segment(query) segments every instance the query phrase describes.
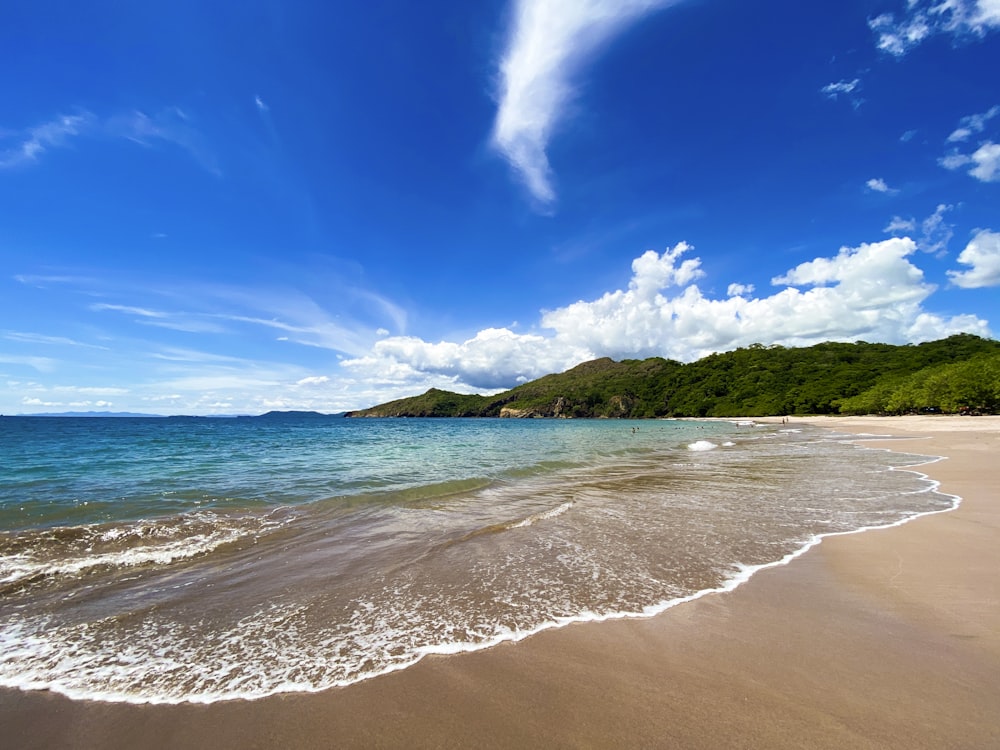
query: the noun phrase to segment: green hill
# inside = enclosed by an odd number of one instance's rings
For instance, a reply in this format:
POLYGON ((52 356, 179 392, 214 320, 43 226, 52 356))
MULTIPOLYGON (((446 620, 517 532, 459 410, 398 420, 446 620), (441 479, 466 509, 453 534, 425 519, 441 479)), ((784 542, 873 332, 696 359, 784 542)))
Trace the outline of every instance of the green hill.
POLYGON ((964 333, 938 341, 904 346, 866 343, 825 343, 803 348, 757 345, 712 355, 688 364, 657 358, 616 362, 605 358, 583 363, 563 373, 548 375, 494 396, 464 395, 433 389, 421 395, 346 414, 351 417, 503 417, 616 418, 761 416, 790 414, 899 413, 922 411, 993 413, 1000 410, 1000 342, 964 333))

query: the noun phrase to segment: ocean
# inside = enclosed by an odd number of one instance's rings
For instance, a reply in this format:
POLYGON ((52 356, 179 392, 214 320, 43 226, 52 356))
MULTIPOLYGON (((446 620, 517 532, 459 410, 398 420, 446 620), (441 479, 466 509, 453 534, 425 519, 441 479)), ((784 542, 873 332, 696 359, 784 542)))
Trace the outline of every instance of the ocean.
POLYGON ((479 649, 573 622, 652 615, 697 596, 734 587, 763 567, 785 563, 826 535, 895 524, 922 514, 952 509, 956 501, 911 467, 927 459, 871 448, 825 429, 717 421, 354 419, 280 415, 255 418, 103 418, 9 417, 0 418, 0 687, 56 691, 72 698, 141 703, 211 702, 328 689, 407 667, 425 656, 479 649))

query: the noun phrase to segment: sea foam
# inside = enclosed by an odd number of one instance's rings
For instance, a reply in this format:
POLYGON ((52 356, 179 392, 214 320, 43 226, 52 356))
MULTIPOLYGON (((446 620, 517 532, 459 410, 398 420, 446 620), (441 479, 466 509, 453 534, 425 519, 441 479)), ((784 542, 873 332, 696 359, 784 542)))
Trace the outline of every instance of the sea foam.
POLYGON ((688 445, 688 450, 699 452, 702 451, 710 451, 716 449, 718 445, 707 440, 699 440, 688 445))

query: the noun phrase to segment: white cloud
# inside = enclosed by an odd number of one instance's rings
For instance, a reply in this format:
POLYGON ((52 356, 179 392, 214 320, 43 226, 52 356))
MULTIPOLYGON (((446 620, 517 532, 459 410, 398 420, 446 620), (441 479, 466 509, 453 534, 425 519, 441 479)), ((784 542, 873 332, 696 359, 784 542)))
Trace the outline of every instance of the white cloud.
MULTIPOLYGON (((953 171, 967 167, 971 167, 968 171, 969 175, 983 182, 1000 182, 1000 145, 989 139, 979 143, 978 148, 970 153, 963 153, 956 149, 939 160, 940 166, 953 171)), ((951 143, 963 143, 985 131, 989 122, 1000 114, 1000 105, 995 105, 986 112, 963 117, 958 126, 949 136, 947 141, 951 143)), ((995 0, 999 7, 1000 0, 995 0)))
POLYGON ((45 357, 8 355, 0 353, 0 364, 8 364, 29 367, 39 372, 47 373, 55 370, 58 364, 57 360, 45 357))
POLYGON ((165 312, 140 307, 105 303, 95 303, 90 306, 91 311, 112 311, 137 316, 143 318, 153 318, 157 319, 169 317, 165 312))
POLYGON ((464 384, 481 389, 502 389, 520 377, 531 379, 553 372, 564 370, 588 358, 586 349, 561 346, 538 334, 517 334, 505 328, 490 328, 479 332, 475 337, 460 343, 448 342, 429 343, 415 337, 392 337, 376 342, 370 354, 361 358, 345 360, 341 365, 358 373, 378 372, 380 380, 400 384, 422 382, 427 374, 442 377, 444 386, 455 390, 464 384))
POLYGON ((1000 114, 1000 105, 996 105, 986 112, 981 114, 976 114, 965 117, 961 120, 958 127, 949 136, 947 142, 957 142, 966 141, 974 135, 981 133, 985 130, 987 123, 993 118, 1000 114))
POLYGON ((1000 286, 1000 233, 987 230, 980 230, 959 255, 956 261, 971 268, 965 271, 951 271, 946 272, 954 285, 964 288, 975 288, 1000 286))
POLYGON ((80 135, 93 126, 95 117, 90 113, 85 111, 75 115, 60 115, 53 119, 30 128, 21 134, 19 143, 0 152, 0 168, 10 168, 36 162, 43 153, 51 148, 66 146, 71 137, 80 135))
POLYGON ((932 29, 923 13, 905 16, 898 21, 892 13, 881 15, 869 22, 870 28, 878 34, 877 48, 894 55, 901 56, 931 35, 932 29))
POLYGON ((887 12, 869 21, 870 28, 877 34, 877 48, 898 57, 904 55, 930 37, 941 34, 951 35, 956 38, 969 37, 981 37, 1000 26, 1000 0, 906 0, 906 6, 899 16, 887 12))
POLYGON ((905 219, 899 216, 894 216, 889 223, 883 230, 885 233, 897 235, 911 233, 916 230, 916 223, 914 219, 905 219))
POLYGON ((919 248, 922 252, 941 254, 947 250, 947 246, 953 236, 954 227, 945 221, 945 214, 953 209, 952 205, 940 204, 936 207, 935 212, 921 222, 922 235, 919 244, 919 248))
POLYGON ((296 386, 312 386, 327 384, 331 379, 327 376, 308 376, 303 378, 302 378, 296 382, 296 386))
POLYGON ((19 343, 36 344, 58 346, 68 346, 104 350, 108 347, 81 342, 65 337, 48 335, 26 332, 7 331, 2 334, 2 338, 19 343))
POLYGON ((550 207, 556 199, 551 168, 545 152, 553 133, 575 96, 573 81, 577 73, 612 38, 629 24, 649 13, 680 0, 514 0, 511 30, 500 65, 498 107, 492 135, 492 143, 505 157, 541 207, 550 207))
POLYGON ((866 101, 858 95, 861 87, 861 82, 858 78, 849 81, 845 80, 828 84, 822 87, 819 91, 832 100, 837 100, 841 97, 846 98, 850 103, 852 107, 856 110, 866 101))
POLYGON ((923 252, 941 255, 946 252, 948 244, 953 236, 954 226, 945 221, 945 215, 954 208, 950 204, 939 204, 933 213, 918 223, 915 219, 895 216, 885 228, 884 232, 898 236, 914 234, 919 227, 921 235, 917 243, 918 248, 923 252))
POLYGON ((836 99, 842 95, 850 94, 857 90, 860 84, 860 79, 854 79, 850 81, 842 80, 843 81, 827 84, 819 90, 831 99, 836 99))
POLYGON ((18 141, 14 146, 0 149, 0 169, 21 166, 37 162, 43 153, 53 148, 68 146, 73 138, 84 137, 123 138, 147 147, 162 142, 173 144, 185 150, 207 170, 217 176, 221 176, 216 160, 199 130, 194 127, 189 116, 178 107, 167 107, 152 115, 139 111, 102 117, 85 110, 73 115, 59 115, 50 120, 15 134, 18 141))
POLYGON ((983 182, 1000 182, 1000 144, 986 142, 970 156, 975 166, 968 173, 983 182))
POLYGON ((983 182, 1000 182, 1000 144, 987 141, 971 154, 953 153, 938 160, 940 165, 950 170, 956 170, 968 166, 972 166, 968 171, 969 175, 983 182))
MULTIPOLYGON (((354 307, 361 315, 392 323, 397 330, 406 330, 406 312, 390 300, 366 289, 347 286, 331 279, 331 288, 336 287, 337 312, 331 313, 310 297, 293 289, 243 288, 220 285, 187 285, 180 287, 145 288, 141 293, 144 298, 157 298, 166 304, 156 307, 102 302, 90 305, 89 309, 96 312, 115 312, 134 317, 134 323, 190 333, 211 334, 227 334, 239 328, 255 328, 281 332, 280 340, 307 346, 344 352, 356 356, 365 353, 378 330, 388 333, 386 329, 360 321, 347 313, 354 307), (170 304, 180 302, 188 309, 169 309, 170 304)), ((135 294, 135 289, 113 288, 104 290, 104 296, 122 296, 135 294)))
POLYGON ((269 112, 269 107, 262 99, 259 95, 255 95, 254 100, 255 105, 260 113, 265 113, 269 112))
POLYGON ((22 284, 39 288, 45 288, 50 285, 88 285, 97 283, 95 279, 87 277, 63 275, 64 276, 47 275, 17 274, 12 277, 17 281, 22 284))
POLYGON ((150 147, 159 142, 167 143, 181 148, 197 161, 204 169, 217 177, 221 177, 222 173, 215 157, 200 131, 193 125, 191 117, 179 107, 171 106, 162 109, 152 115, 138 110, 110 118, 107 123, 107 129, 111 135, 125 138, 143 146, 150 147))
POLYGON ((738 283, 730 283, 727 289, 727 296, 745 296, 753 293, 755 287, 751 284, 746 285, 738 283))
POLYGON ((899 192, 898 190, 891 188, 882 178, 872 178, 865 183, 868 190, 885 194, 894 194, 899 192))
POLYGON ((918 249, 915 240, 903 237, 841 249, 836 256, 805 262, 771 280, 784 288, 766 297, 748 298, 749 288, 730 284, 726 300, 707 297, 694 282, 704 275, 699 258, 680 260, 691 248, 683 242, 661 254, 649 251, 632 262, 633 275, 628 288, 543 313, 540 328, 551 330, 551 335, 518 334, 506 329, 487 329, 468 341, 429 343, 414 337, 394 337, 377 342, 369 355, 343 363, 360 378, 399 386, 426 387, 431 378, 452 390, 505 387, 600 356, 617 358, 659 356, 688 361, 716 352, 754 343, 803 346, 829 340, 853 341, 859 339, 896 343, 927 340, 965 331, 989 336, 987 323, 973 316, 943 317, 923 310, 922 303, 936 290, 908 258, 918 249))

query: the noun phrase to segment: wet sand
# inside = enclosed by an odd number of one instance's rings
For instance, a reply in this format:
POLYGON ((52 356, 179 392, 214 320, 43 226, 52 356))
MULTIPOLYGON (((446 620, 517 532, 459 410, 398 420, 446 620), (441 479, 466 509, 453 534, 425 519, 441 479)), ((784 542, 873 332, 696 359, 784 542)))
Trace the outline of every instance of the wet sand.
POLYGON ((273 748, 659 747, 664 748, 1000 748, 1000 417, 794 419, 847 432, 890 434, 906 438, 869 445, 949 457, 918 469, 941 482, 941 490, 964 498, 958 511, 922 517, 903 526, 830 538, 786 566, 764 570, 739 589, 681 605, 651 619, 575 625, 474 654, 428 658, 410 669, 315 695, 286 695, 259 701, 161 707, 75 702, 47 693, 0 692, 0 717, 4 747, 75 748, 273 748))

